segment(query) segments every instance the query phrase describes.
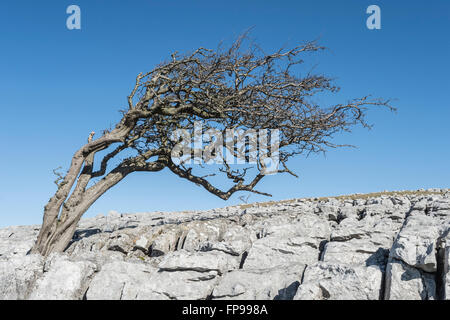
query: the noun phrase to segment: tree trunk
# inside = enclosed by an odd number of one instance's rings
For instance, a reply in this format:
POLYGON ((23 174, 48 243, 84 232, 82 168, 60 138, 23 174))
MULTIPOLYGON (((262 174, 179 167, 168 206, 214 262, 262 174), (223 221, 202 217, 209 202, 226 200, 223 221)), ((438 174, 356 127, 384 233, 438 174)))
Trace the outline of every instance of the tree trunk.
POLYGON ((51 252, 63 252, 71 242, 77 226, 82 216, 97 199, 112 187, 122 180, 128 174, 133 170, 120 167, 113 170, 91 188, 84 189, 90 179, 86 179, 86 175, 82 173, 79 177, 73 193, 63 202, 58 196, 59 190, 56 192, 55 196, 51 198, 44 210, 44 217, 42 226, 36 242, 30 253, 38 253, 44 256, 48 256, 51 252))
MULTIPOLYGON (((63 252, 68 246, 72 240, 79 221, 86 210, 71 211, 69 215, 66 216, 65 222, 57 218, 52 221, 44 221, 36 242, 30 253, 38 253, 44 256, 48 256, 51 252, 63 252)), ((44 217, 54 215, 45 211, 44 211, 44 217)))

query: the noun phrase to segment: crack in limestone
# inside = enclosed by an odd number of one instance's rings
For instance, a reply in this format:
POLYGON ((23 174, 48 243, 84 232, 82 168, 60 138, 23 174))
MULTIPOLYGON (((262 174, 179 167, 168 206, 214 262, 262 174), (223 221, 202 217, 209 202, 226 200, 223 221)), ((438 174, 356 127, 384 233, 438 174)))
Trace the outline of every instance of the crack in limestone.
POLYGON ((208 268, 198 267, 184 267, 168 268, 160 267, 158 271, 159 272, 178 272, 189 271, 193 271, 201 273, 212 272, 217 272, 219 276, 220 275, 222 274, 221 270, 217 269, 208 268))
POLYGON ((154 291, 157 293, 163 294, 164 295, 170 299, 171 300, 176 300, 178 299, 174 296, 173 296, 166 292, 158 292, 154 291))
POLYGON ((243 252, 240 263, 239 268, 239 269, 243 269, 244 264, 248 255, 248 251, 244 251, 246 252, 243 252))
POLYGON ((307 263, 304 267, 304 269, 303 269, 300 281, 300 285, 303 284, 306 270, 308 267, 307 263))
POLYGON ((244 292, 236 294, 232 295, 234 294, 223 295, 217 296, 213 296, 211 293, 211 299, 215 299, 232 298, 237 297, 244 294, 244 292))
POLYGON ((212 274, 211 275, 203 276, 202 278, 202 276, 195 278, 187 279, 187 281, 194 282, 207 281, 212 280, 216 278, 216 275, 212 274))
POLYGON ((291 251, 280 249, 282 248, 272 248, 272 250, 277 251, 283 254, 287 254, 294 255, 295 253, 291 251))
POLYGON ((445 238, 447 236, 448 232, 446 234, 441 236, 437 241, 436 248, 436 263, 437 261, 435 277, 436 291, 436 300, 446 300, 446 276, 448 271, 448 251, 446 247, 446 243, 445 238))
MULTIPOLYGON (((387 270, 388 260, 387 258, 384 267, 384 271, 382 271, 381 283, 380 284, 379 296, 378 300, 389 300, 387 299, 386 299, 386 295, 387 275, 387 270)), ((390 296, 390 291, 389 294, 390 296)))
POLYGON ((319 247, 318 261, 323 261, 325 249, 326 244, 330 242, 329 240, 324 240, 320 242, 319 247))
POLYGON ((124 292, 123 293, 126 283, 123 283, 122 287, 121 287, 119 300, 123 300, 122 299, 124 292))
POLYGON ((313 248, 314 249, 318 249, 317 245, 315 243, 311 242, 304 242, 300 243, 289 243, 286 245, 293 247, 299 247, 308 246, 313 248))

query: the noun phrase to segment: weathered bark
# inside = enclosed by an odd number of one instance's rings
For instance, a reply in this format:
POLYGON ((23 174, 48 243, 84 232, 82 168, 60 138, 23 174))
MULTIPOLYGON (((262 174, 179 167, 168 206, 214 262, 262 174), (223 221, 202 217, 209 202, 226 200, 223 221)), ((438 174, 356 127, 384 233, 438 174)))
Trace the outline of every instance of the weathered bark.
MULTIPOLYGON (((77 225, 82 216, 86 212, 80 211, 78 212, 73 212, 73 219, 70 224, 64 223, 57 219, 50 225, 44 225, 43 223, 42 229, 38 237, 38 239, 31 252, 34 253, 39 253, 44 256, 46 256, 53 252, 63 252, 67 247, 71 241, 76 230, 77 225)), ((44 216, 49 213, 44 212, 44 216)))
MULTIPOLYGON (((96 200, 108 190, 124 178, 130 172, 124 171, 119 171, 111 174, 102 181, 90 189, 72 195, 63 206, 61 214, 58 216, 59 210, 50 209, 46 208, 44 212, 44 221, 36 243, 32 250, 33 253, 39 253, 46 256, 52 252, 61 252, 65 250, 71 241, 76 230, 77 224, 83 215, 96 200), (46 210, 54 210, 53 212, 46 210)), ((82 179, 82 174, 79 179, 82 179)))
POLYGON ((72 239, 79 221, 83 215, 96 200, 109 189, 125 177, 131 171, 118 168, 103 178, 101 182, 88 189, 85 189, 92 177, 94 159, 95 153, 106 148, 109 145, 121 139, 120 136, 129 132, 130 128, 127 130, 119 130, 109 133, 109 139, 105 139, 105 136, 95 141, 96 145, 95 149, 89 149, 89 146, 95 145, 92 140, 94 133, 91 133, 88 139, 88 143, 75 153, 70 169, 63 180, 58 186, 58 190, 45 207, 43 222, 36 242, 31 251, 33 253, 39 253, 46 256, 52 252, 61 252, 65 250, 72 239), (74 189, 70 195, 70 191, 75 184, 74 189), (86 155, 87 150, 93 150, 86 155))

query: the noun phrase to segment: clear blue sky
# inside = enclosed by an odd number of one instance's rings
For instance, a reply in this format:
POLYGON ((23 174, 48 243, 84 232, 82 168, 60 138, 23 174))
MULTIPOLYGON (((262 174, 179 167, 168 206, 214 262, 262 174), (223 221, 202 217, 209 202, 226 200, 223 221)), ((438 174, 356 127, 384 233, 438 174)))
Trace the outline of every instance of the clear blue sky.
MULTIPOLYGON (((371 131, 357 129, 351 134, 339 136, 337 141, 358 145, 358 149, 331 150, 326 156, 318 155, 291 161, 291 168, 300 175, 299 179, 286 175, 271 176, 261 183, 259 189, 272 193, 275 199, 435 187, 450 187, 450 148, 449 61, 450 1, 406 1, 348 0, 344 1, 184 0, 159 1, 151 0, 117 1, 83 0, 35 1, 9 0, 0 2, 0 100, 1 106, 0 129, 0 226, 40 223, 44 206, 55 190, 53 169, 61 165, 67 170, 73 152, 84 143, 91 130, 99 132, 115 123, 137 74, 149 70, 176 50, 183 52, 202 46, 215 48, 219 41, 232 39, 249 27, 253 27, 252 36, 267 50, 320 37, 321 43, 331 49, 313 58, 310 62, 318 65, 316 70, 336 78, 342 90, 331 102, 344 102, 349 98, 372 94, 377 97, 394 98, 398 112, 374 111, 369 114, 369 121, 376 125, 371 131), (382 30, 367 30, 365 9, 373 3, 381 7, 382 30), (82 30, 66 29, 66 9, 71 3, 81 7, 82 30)), ((225 202, 164 170, 155 174, 132 174, 102 197, 88 212, 87 217, 114 210, 122 212, 195 209, 204 209, 240 203, 237 195, 225 202)), ((271 200, 253 194, 249 201, 271 200)))

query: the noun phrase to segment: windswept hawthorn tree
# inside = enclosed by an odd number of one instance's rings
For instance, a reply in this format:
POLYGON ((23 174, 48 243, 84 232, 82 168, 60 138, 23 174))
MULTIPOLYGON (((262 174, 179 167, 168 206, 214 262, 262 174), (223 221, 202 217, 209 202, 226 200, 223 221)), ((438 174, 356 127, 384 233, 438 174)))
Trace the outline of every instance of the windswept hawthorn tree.
MULTIPOLYGON (((305 153, 323 152, 327 149, 343 146, 331 143, 331 138, 338 132, 349 131, 356 124, 368 127, 364 117, 369 106, 385 106, 392 109, 386 100, 372 99, 367 96, 332 106, 319 106, 311 98, 322 92, 337 92, 337 88, 327 76, 316 74, 296 75, 291 68, 302 63, 302 55, 325 49, 313 41, 287 50, 281 49, 271 54, 266 54, 243 35, 229 47, 212 50, 200 48, 192 53, 183 55, 174 52, 168 61, 159 65, 151 71, 137 76, 135 84, 127 100, 128 105, 121 119, 114 128, 95 139, 93 131, 89 136, 87 143, 74 153, 68 172, 57 182, 57 191, 45 207, 43 221, 38 238, 31 252, 47 255, 52 252, 64 251, 72 239, 80 218, 97 199, 131 173, 136 172, 156 172, 166 168, 178 176, 201 186, 211 193, 225 200, 239 190, 269 195, 254 188, 265 175, 263 162, 259 160, 250 167, 254 172, 249 178, 250 168, 234 169, 224 160, 217 172, 229 179, 232 186, 225 191, 212 184, 209 174, 193 173, 203 170, 205 166, 173 161, 173 151, 178 142, 173 140, 173 132, 182 129, 193 133, 195 122, 202 122, 202 130, 214 129, 224 133, 228 129, 279 130, 279 165, 277 172, 286 172, 294 175, 287 166, 287 159, 305 153), (97 154, 105 149, 101 157, 97 154)), ((237 152, 235 148, 230 148, 230 152, 237 152)))

